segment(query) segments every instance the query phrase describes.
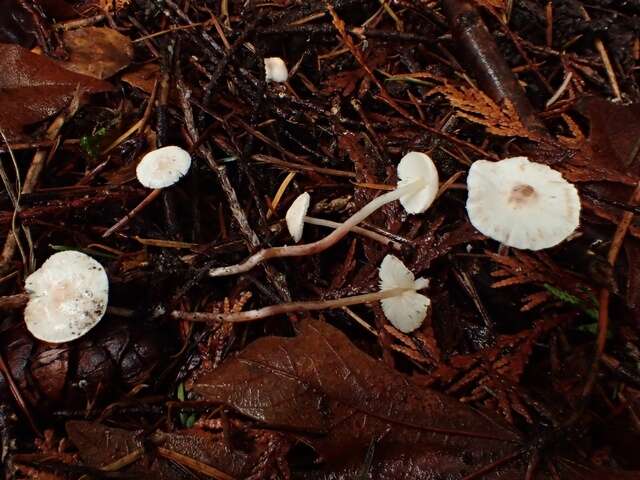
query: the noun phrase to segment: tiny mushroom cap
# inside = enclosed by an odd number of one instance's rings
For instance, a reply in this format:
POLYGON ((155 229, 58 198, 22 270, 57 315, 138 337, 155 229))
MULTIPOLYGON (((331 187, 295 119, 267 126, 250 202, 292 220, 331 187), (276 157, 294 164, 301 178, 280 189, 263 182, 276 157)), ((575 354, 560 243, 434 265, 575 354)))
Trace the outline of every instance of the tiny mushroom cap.
POLYGON ((546 165, 529 161, 527 157, 514 157, 495 162, 480 160, 473 163, 469 171, 467 182, 468 196, 466 207, 472 225, 483 234, 506 245, 520 249, 539 250, 552 247, 563 241, 575 231, 579 224, 581 204, 577 190, 574 185, 565 180, 560 173, 546 165))
POLYGON ((76 251, 63 251, 50 256, 40 268, 28 276, 25 282, 25 289, 29 295, 29 300, 24 313, 25 322, 28 329, 37 339, 52 343, 58 343, 71 341, 83 336, 100 321, 107 309, 109 284, 106 272, 100 263, 84 253, 76 251))
POLYGON ((285 216, 288 230, 296 243, 300 241, 304 230, 304 219, 310 204, 310 194, 306 192, 298 196, 294 202, 292 203, 285 216))
POLYGON ((265 58, 264 61, 266 76, 266 81, 271 81, 279 83, 286 82, 288 79, 288 70, 286 65, 282 58, 278 57, 271 57, 269 58, 265 58))
POLYGON ((426 154, 419 152, 409 152, 400 161, 397 168, 397 172, 399 180, 398 187, 402 187, 418 181, 422 183, 422 188, 398 199, 408 213, 415 214, 424 212, 434 201, 438 192, 439 184, 439 178, 437 169, 431 158, 426 154))
POLYGON ((168 187, 174 184, 189 171, 191 164, 191 157, 188 152, 177 146, 167 146, 152 151, 146 154, 138 164, 136 170, 136 174, 139 182, 144 186, 148 188, 156 189, 168 187))
POLYGON ((409 289, 400 295, 380 300, 384 314, 393 326, 404 333, 409 333, 421 326, 426 316, 429 307, 431 303, 429 298, 416 292, 428 286, 428 280, 423 278, 416 279, 411 271, 396 257, 388 254, 383 260, 379 269, 379 283, 381 291, 399 288, 409 289))

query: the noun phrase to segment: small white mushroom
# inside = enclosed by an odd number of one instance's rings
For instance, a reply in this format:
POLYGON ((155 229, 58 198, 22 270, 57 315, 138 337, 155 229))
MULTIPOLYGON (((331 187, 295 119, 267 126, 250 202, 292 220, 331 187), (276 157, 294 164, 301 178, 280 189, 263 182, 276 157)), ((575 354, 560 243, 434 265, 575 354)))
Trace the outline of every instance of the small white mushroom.
POLYGON ((380 279, 380 291, 354 296, 328 300, 282 303, 269 306, 258 309, 239 312, 224 313, 172 311, 171 316, 176 319, 191 321, 223 322, 248 322, 286 313, 340 308, 377 301, 381 301, 385 315, 395 327, 405 333, 409 333, 419 327, 426 316, 431 301, 425 296, 417 293, 417 290, 428 286, 428 281, 422 278, 415 279, 412 273, 403 265, 401 261, 392 255, 387 255, 381 265, 379 273, 380 279))
POLYGON ((409 333, 420 327, 424 320, 431 302, 429 298, 416 292, 427 287, 429 283, 427 279, 421 278, 416 279, 411 271, 396 257, 392 255, 386 255, 379 269, 380 289, 384 291, 400 288, 405 289, 404 293, 380 300, 384 314, 394 327, 404 333, 409 333))
POLYGON ((266 74, 266 81, 269 82, 270 81, 278 83, 282 83, 287 81, 288 77, 288 70, 286 65, 282 58, 278 57, 270 57, 264 59, 265 70, 266 74))
POLYGON ((398 166, 397 172, 399 180, 398 187, 403 187, 408 186, 417 180, 422 180, 425 187, 400 197, 399 201, 408 213, 415 214, 424 212, 433 202, 437 196, 439 185, 439 177, 437 169, 431 158, 426 154, 419 152, 409 152, 403 157, 398 166))
POLYGON ((101 264, 86 254, 76 251, 63 251, 50 256, 40 268, 26 278, 25 289, 29 295, 29 300, 24 313, 25 322, 28 329, 37 339, 52 343, 60 343, 74 340, 83 336, 101 320, 107 309, 109 285, 107 275, 101 264))
POLYGON ((466 207, 472 225, 483 234, 506 245, 520 249, 539 250, 555 246, 572 234, 578 228, 581 207, 579 195, 575 186, 565 180, 560 173, 546 165, 529 161, 527 157, 515 157, 495 162, 481 160, 474 162, 471 167, 467 178, 468 196, 466 207))
POLYGON ((327 236, 313 243, 264 249, 257 252, 243 262, 235 265, 215 268, 209 271, 209 275, 213 277, 233 275, 246 272, 262 262, 272 258, 305 256, 319 253, 332 246, 344 237, 351 230, 380 208, 389 203, 399 200, 409 214, 423 213, 432 203, 435 198, 438 187, 438 177, 437 170, 431 159, 427 155, 412 151, 400 160, 397 170, 400 181, 395 189, 377 197, 365 205, 327 236))
POLYGON ((152 151, 146 154, 137 165, 136 170, 136 175, 138 180, 143 186, 153 189, 132 211, 104 232, 102 236, 105 239, 121 228, 130 220, 150 204, 160 195, 162 189, 173 185, 179 181, 182 177, 188 173, 191 165, 191 157, 188 152, 177 146, 167 146, 152 151))
MULTIPOLYGON (((290 234, 296 243, 301 240, 305 223, 336 229, 342 225, 341 223, 319 218, 308 216, 306 214, 308 210, 310 202, 310 195, 306 192, 297 197, 291 205, 286 214, 285 218, 288 230, 290 234)), ((355 233, 362 235, 379 242, 385 245, 389 245, 396 250, 401 250, 402 245, 398 242, 378 233, 356 226, 350 229, 355 233)))
POLYGON ((165 188, 174 184, 181 178, 188 173, 191 163, 191 157, 189 153, 177 146, 167 146, 152 151, 146 154, 138 164, 136 170, 136 175, 139 182, 145 187, 154 189, 165 188))
POLYGON ((304 228, 304 220, 310 204, 310 196, 308 192, 304 192, 296 198, 296 200, 292 203, 285 216, 287 226, 290 234, 296 243, 301 240, 304 228))

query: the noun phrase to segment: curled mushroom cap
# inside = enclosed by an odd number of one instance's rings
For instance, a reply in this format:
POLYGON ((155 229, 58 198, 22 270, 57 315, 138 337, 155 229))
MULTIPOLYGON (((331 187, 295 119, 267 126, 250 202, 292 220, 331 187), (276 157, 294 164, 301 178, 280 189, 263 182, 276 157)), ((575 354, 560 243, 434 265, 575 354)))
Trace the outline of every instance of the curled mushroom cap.
POLYGON ((421 278, 416 279, 411 271, 396 257, 388 254, 383 260, 379 269, 379 283, 381 291, 399 288, 409 289, 400 295, 380 300, 384 314, 393 326, 404 333, 408 333, 420 327, 425 318, 431 302, 429 298, 416 291, 428 287, 428 280, 421 278))
POLYGON ((304 219, 310 204, 310 194, 306 192, 297 197, 288 210, 285 217, 288 230, 296 243, 301 240, 304 228, 304 219))
POLYGON ((540 250, 557 245, 573 233, 578 226, 581 206, 577 189, 563 178, 561 174, 548 166, 530 161, 525 157, 516 157, 494 162, 482 160, 474 162, 471 167, 467 178, 468 196, 466 207, 472 225, 483 234, 506 245, 521 249, 540 250))
POLYGON ((398 165, 397 171, 399 180, 398 187, 403 187, 414 182, 422 182, 422 188, 400 197, 399 201, 407 212, 413 214, 422 213, 432 204, 436 197, 439 186, 439 178, 437 169, 431 158, 426 154, 419 152, 409 152, 403 157, 398 165))
POLYGON ((109 286, 107 275, 102 265, 86 254, 76 251, 63 251, 50 256, 40 268, 26 278, 25 289, 29 295, 29 300, 24 313, 25 322, 28 329, 37 339, 52 343, 60 343, 74 340, 84 335, 97 324, 106 312, 109 286))
POLYGON ((279 83, 286 82, 288 78, 288 70, 286 65, 282 58, 276 57, 271 57, 269 58, 265 58, 264 61, 266 76, 266 80, 275 82, 279 83))
POLYGON ((177 146, 166 146, 147 153, 138 164, 136 170, 136 174, 139 181, 144 187, 156 189, 168 187, 174 184, 188 172, 191 165, 191 157, 189 153, 177 146))

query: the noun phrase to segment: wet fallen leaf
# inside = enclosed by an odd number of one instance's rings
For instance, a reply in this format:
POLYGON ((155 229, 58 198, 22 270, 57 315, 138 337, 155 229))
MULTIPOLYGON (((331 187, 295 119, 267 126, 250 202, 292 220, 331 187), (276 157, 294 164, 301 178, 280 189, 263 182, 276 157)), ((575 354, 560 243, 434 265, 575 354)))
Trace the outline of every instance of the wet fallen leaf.
POLYGON ((640 174, 640 104, 619 105, 600 98, 592 97, 584 100, 579 104, 578 109, 585 114, 590 121, 590 133, 588 143, 593 154, 591 159, 594 164, 602 167, 611 168, 624 173, 640 174))
POLYGON ((134 52, 131 40, 114 29, 101 27, 87 27, 85 28, 65 31, 63 37, 64 44, 69 54, 68 60, 58 63, 66 69, 88 76, 100 79, 108 78, 125 68, 131 63, 134 52))
MULTIPOLYGON (((409 379, 355 348, 339 330, 320 322, 304 322, 296 338, 267 337, 256 341, 235 358, 216 370, 203 376, 193 389, 210 400, 228 404, 243 414, 272 426, 306 432, 324 433, 318 436, 302 435, 303 441, 313 446, 337 478, 355 478, 373 441, 378 445, 369 472, 371 479, 435 478, 439 475, 459 478, 516 451, 519 437, 515 431, 495 420, 442 394, 416 386, 409 379)), ((507 466, 492 472, 486 478, 519 478, 520 467, 507 466)))
POLYGON ((160 68, 158 64, 149 63, 131 69, 122 75, 122 80, 127 83, 149 94, 152 92, 156 79, 160 76, 160 68))
POLYGON ((113 87, 106 82, 65 70, 47 57, 34 54, 23 48, 16 45, 0 44, 0 56, 3 60, 3 67, 0 73, 0 126, 9 139, 24 135, 23 128, 34 123, 44 120, 62 109, 71 99, 77 87, 84 93, 93 93, 109 91, 113 87))
MULTIPOLYGON (((173 452, 214 468, 234 478, 246 478, 256 461, 254 457, 239 451, 231 451, 220 436, 200 430, 190 429, 175 434, 155 433, 152 443, 168 451, 173 452)), ((79 451, 80 457, 85 465, 96 468, 102 468, 144 448, 145 438, 142 430, 133 431, 105 426, 101 424, 83 421, 70 421, 65 425, 69 438, 79 451)), ((120 471, 129 475, 141 475, 135 478, 153 478, 157 480, 177 480, 195 478, 189 472, 176 466, 172 462, 156 456, 152 449, 145 449, 135 461, 120 471)))

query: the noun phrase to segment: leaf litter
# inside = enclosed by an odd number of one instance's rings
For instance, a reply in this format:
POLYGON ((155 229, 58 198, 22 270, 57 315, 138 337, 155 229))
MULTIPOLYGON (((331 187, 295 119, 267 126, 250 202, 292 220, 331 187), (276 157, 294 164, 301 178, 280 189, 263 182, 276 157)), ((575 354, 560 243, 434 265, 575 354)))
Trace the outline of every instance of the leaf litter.
MULTIPOLYGON (((0 72, 0 127, 12 146, 1 145, 3 185, 10 191, 0 199, 5 248, 0 261, 3 319, 0 355, 0 439, 5 467, 10 478, 289 478, 578 479, 640 478, 640 463, 630 446, 639 442, 640 337, 637 200, 639 133, 637 8, 629 2, 525 2, 449 0, 421 3, 356 0, 262 3, 220 1, 208 2, 54 2, 9 2, 0 26, 1 51, 7 67, 0 72), (376 290, 378 266, 390 247, 356 236, 317 256, 273 262, 238 278, 208 280, 208 269, 240 261, 259 248, 291 243, 282 222, 288 205, 303 191, 311 193, 313 213, 340 222, 395 183, 396 161, 411 150, 429 153, 445 181, 433 208, 411 217, 390 204, 367 220, 366 228, 394 241, 397 253, 416 276, 429 277, 432 306, 421 328, 407 335, 391 327, 378 304, 325 311, 316 319, 293 314, 247 325, 178 322, 166 315, 173 310, 230 313, 293 300, 334 299, 376 290), (565 242, 540 254, 501 247, 472 228, 465 212, 465 175, 472 161, 521 155, 552 166, 579 187, 583 208, 580 229, 565 242), (109 274, 111 297, 105 322, 79 341, 60 345, 38 343, 22 326, 23 276, 56 250, 82 250, 102 262, 109 274), (137 163, 147 151, 178 144, 193 156, 192 172, 136 216, 129 213, 148 192, 131 180, 137 163), (263 58, 282 57, 290 73, 286 84, 265 83, 263 58), (29 180, 19 209, 11 203, 16 175, 29 180), (118 233, 103 240, 104 231, 121 217, 129 219, 118 233), (24 246, 21 258, 7 248, 16 233, 24 246), (450 12, 463 12, 468 30, 461 31, 450 12)), ((308 225, 304 239, 317 239, 328 232, 308 225)))

